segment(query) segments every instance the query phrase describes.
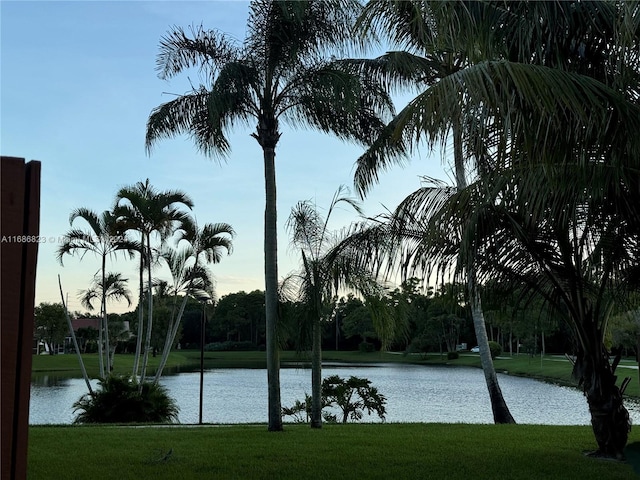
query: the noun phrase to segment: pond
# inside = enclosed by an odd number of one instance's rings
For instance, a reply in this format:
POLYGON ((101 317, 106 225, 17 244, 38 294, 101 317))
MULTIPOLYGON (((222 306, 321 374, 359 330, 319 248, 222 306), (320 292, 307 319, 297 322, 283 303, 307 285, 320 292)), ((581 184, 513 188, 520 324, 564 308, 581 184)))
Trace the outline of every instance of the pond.
MULTIPOLYGON (((352 365, 324 365, 323 377, 336 374, 342 377, 355 376, 368 378, 388 400, 386 422, 493 423, 488 394, 482 370, 475 368, 439 366, 423 366, 402 364, 352 365)), ((267 419, 267 381, 266 370, 254 369, 211 369, 204 373, 203 423, 264 423, 267 419)), ((591 424, 586 401, 581 392, 572 388, 549 384, 531 379, 499 374, 499 381, 506 401, 517 423, 530 424, 571 425, 591 424)), ((71 424, 74 417, 72 404, 87 391, 83 379, 42 376, 31 384, 30 424, 71 424)), ((199 403, 199 372, 165 376, 161 382, 180 406, 179 422, 186 424, 198 423, 199 403)), ((280 371, 282 406, 291 406, 297 399, 304 400, 305 393, 310 393, 311 371, 303 368, 284 368, 280 371)), ((626 401, 626 405, 635 424, 640 418, 639 404, 626 401)), ((365 416, 363 421, 379 422, 378 416, 365 416)))

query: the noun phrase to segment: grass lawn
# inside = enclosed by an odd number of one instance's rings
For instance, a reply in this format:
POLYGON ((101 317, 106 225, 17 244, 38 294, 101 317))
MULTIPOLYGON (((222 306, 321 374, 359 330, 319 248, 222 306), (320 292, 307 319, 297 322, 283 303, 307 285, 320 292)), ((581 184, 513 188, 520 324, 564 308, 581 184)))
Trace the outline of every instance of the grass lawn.
MULTIPOLYGON (((571 363, 562 356, 552 355, 531 357, 525 354, 511 357, 507 355, 497 358, 494 362, 497 371, 515 375, 535 378, 567 385, 577 385, 571 378, 571 363)), ((325 351, 322 358, 326 362, 369 363, 411 363, 427 365, 443 364, 463 366, 481 367, 478 354, 464 353, 457 360, 448 360, 438 354, 424 355, 405 355, 386 352, 363 353, 356 351, 325 351)), ((249 352, 205 352, 205 368, 266 368, 265 352, 251 351, 249 352)), ((62 376, 81 377, 77 356, 68 354, 51 356, 47 355, 33 356, 33 376, 56 374, 62 376)), ((199 351, 172 351, 166 368, 167 372, 191 371, 199 368, 200 356, 199 351)), ((638 370, 630 367, 637 367, 637 362, 630 360, 623 360, 617 370, 620 383, 626 375, 632 379, 625 394, 631 397, 640 397, 640 386, 638 382, 638 370)), ((115 359, 115 373, 129 373, 132 369, 133 355, 127 354, 118 354, 115 359)), ((290 351, 285 351, 281 353, 282 367, 308 362, 308 358, 290 351)), ((90 376, 97 377, 98 371, 98 358, 96 354, 83 355, 90 376)), ((160 356, 150 358, 149 366, 152 373, 159 362, 160 356)))
MULTIPOLYGON (((267 432, 266 426, 140 427, 73 426, 59 427, 30 427, 29 440, 28 476, 31 480, 57 478, 84 480, 167 479, 332 479, 532 479, 620 480, 638 478, 630 464, 585 457, 581 452, 594 448, 593 434, 590 427, 570 426, 427 424, 349 424, 345 425, 325 425, 321 431, 301 425, 285 425, 285 432, 267 432)), ((633 432, 630 441, 640 441, 640 434, 633 432)))

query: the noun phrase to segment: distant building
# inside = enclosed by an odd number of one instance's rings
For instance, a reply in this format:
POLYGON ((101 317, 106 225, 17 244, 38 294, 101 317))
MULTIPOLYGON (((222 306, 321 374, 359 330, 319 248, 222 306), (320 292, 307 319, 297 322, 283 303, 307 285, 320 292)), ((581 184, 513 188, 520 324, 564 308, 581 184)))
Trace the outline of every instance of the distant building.
MULTIPOLYGON (((99 329, 100 318, 81 317, 71 320, 74 331, 75 333, 81 328, 86 328, 91 327, 97 330, 99 329)), ((123 327, 122 333, 127 333, 127 338, 131 337, 130 326, 129 321, 122 321, 123 327)))
POLYGON ((86 328, 91 327, 98 330, 99 326, 100 318, 88 318, 85 317, 81 318, 70 319, 74 330, 76 332, 81 328, 86 328))

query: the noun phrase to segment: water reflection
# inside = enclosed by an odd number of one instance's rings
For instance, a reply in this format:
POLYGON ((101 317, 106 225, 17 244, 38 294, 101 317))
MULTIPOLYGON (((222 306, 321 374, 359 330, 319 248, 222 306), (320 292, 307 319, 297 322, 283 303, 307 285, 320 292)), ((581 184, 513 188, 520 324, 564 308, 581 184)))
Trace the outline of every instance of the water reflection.
MULTIPOLYGON (((324 366, 323 376, 336 374, 346 378, 351 375, 368 378, 387 399, 387 422, 494 423, 482 370, 473 368, 406 365, 388 364, 375 367, 367 366, 324 366)), ((267 418, 267 394, 266 371, 255 369, 214 369, 206 372, 204 379, 203 421, 207 423, 248 423, 265 422, 267 418)), ((518 423, 569 425, 590 424, 585 396, 576 389, 548 384, 531 379, 499 375, 501 388, 511 412, 518 423)), ((41 376, 31 384, 30 424, 71 423, 74 417, 72 406, 86 391, 84 380, 52 376, 41 376)), ((161 380, 180 407, 180 423, 198 423, 199 373, 194 372, 168 376, 161 380)), ((298 399, 303 400, 306 393, 310 393, 310 371, 302 368, 281 369, 281 393, 283 406, 290 406, 298 399)), ((640 418, 638 404, 626 401, 634 423, 640 418)), ((364 421, 379 422, 378 416, 364 416, 364 421)))

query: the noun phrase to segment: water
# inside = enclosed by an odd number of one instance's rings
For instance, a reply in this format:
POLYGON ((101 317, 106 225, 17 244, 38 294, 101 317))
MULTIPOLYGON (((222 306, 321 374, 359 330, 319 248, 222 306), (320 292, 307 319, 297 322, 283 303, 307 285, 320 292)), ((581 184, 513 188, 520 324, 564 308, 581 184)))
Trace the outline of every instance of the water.
MULTIPOLYGON (((482 370, 474 368, 386 364, 375 366, 324 366, 323 377, 336 374, 342 377, 355 376, 368 378, 387 399, 386 422, 494 423, 482 370)), ((204 382, 203 423, 264 423, 267 419, 267 387, 266 370, 252 369, 214 369, 205 371, 204 382)), ((531 379, 499 374, 499 381, 506 401, 516 422, 524 424, 573 425, 591 424, 585 397, 576 389, 549 384, 531 379)), ((87 390, 83 379, 56 377, 41 377, 31 385, 30 424, 71 424, 74 417, 72 405, 87 390)), ((198 422, 199 398, 199 372, 193 372, 164 377, 161 382, 180 406, 179 422, 186 424, 198 422)), ((282 406, 292 406, 296 399, 302 400, 311 390, 310 369, 285 368, 280 371, 282 406)), ((640 419, 640 408, 636 403, 625 402, 635 424, 640 419)), ((365 414, 363 421, 378 422, 379 418, 375 415, 369 417, 365 414)))

